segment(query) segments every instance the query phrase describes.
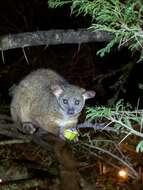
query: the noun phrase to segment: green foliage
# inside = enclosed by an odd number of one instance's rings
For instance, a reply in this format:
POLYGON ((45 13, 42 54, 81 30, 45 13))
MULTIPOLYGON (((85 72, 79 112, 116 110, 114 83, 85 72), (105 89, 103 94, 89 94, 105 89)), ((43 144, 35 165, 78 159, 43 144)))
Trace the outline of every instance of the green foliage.
POLYGON ((143 90, 143 84, 141 83, 138 84, 139 89, 143 90))
POLYGON ((67 1, 55 0, 51 0, 53 1, 49 0, 48 3, 50 8, 53 8, 62 7, 63 5, 71 3, 71 1, 67 1))
MULTIPOLYGON (((143 139, 143 135, 142 131, 143 125, 143 110, 136 110, 132 111, 131 105, 129 104, 124 105, 124 104, 123 100, 119 100, 114 107, 109 108, 101 106, 102 107, 96 106, 98 107, 92 107, 87 108, 87 119, 90 120, 94 120, 98 118, 99 118, 105 121, 106 119, 107 126, 111 125, 112 126, 116 129, 119 130, 125 134, 125 137, 120 141, 122 142, 130 135, 141 137, 141 139, 143 139), (140 126, 137 130, 133 127, 137 125, 140 126)), ((136 148, 136 151, 139 152, 143 152, 143 140, 141 140, 138 144, 136 148)))
MULTIPOLYGON (((128 0, 124 1, 118 0, 48 0, 49 7, 54 8, 60 7, 68 3, 71 8, 71 13, 77 15, 81 14, 85 16, 86 15, 90 15, 92 19, 92 24, 90 28, 91 29, 95 31, 101 31, 110 32, 114 34, 113 40, 112 40, 108 43, 106 47, 98 51, 97 54, 98 54, 102 57, 107 53, 109 53, 115 44, 118 44, 118 47, 125 46, 125 45, 133 52, 137 50, 142 50, 143 46, 142 47, 143 41, 143 33, 142 29, 143 23, 142 14, 143 16, 143 11, 142 0, 128 0)), ((141 52, 140 56, 139 61, 143 59, 143 55, 142 51, 139 52, 141 52)))
POLYGON ((139 152, 137 153, 142 152, 143 152, 143 140, 139 142, 136 148, 136 152, 139 152))
MULTIPOLYGON (((90 28, 94 31, 101 31, 108 32, 113 34, 113 39, 102 49, 96 53, 102 57, 107 53, 109 53, 116 43, 119 48, 123 46, 127 46, 132 52, 139 50, 141 51, 139 61, 143 59, 143 33, 142 29, 143 25, 143 9, 142 0, 128 0, 124 1, 120 0, 48 0, 49 7, 54 8, 60 7, 64 5, 68 5, 71 9, 71 13, 77 15, 87 15, 91 16, 92 24, 90 28)), ((133 135, 139 136, 139 137, 143 138, 143 134, 141 133, 143 126, 143 121, 142 117, 143 115, 142 111, 138 110, 132 111, 130 105, 124 105, 122 100, 120 101, 113 107, 110 108, 104 107, 87 108, 87 119, 93 120, 96 118, 105 119, 114 125, 117 129, 121 129, 126 130, 126 136, 133 135), (139 124, 140 128, 140 131, 135 130, 133 126, 135 124, 139 124)), ((143 151, 143 144, 141 140, 137 146, 136 152, 143 151)))
POLYGON ((94 108, 91 107, 87 108, 87 113, 86 111, 87 115, 86 119, 90 120, 94 120, 93 119, 98 117, 103 118, 103 117, 107 118, 111 116, 111 109, 109 108, 107 108, 103 106, 101 107, 92 107, 94 108))

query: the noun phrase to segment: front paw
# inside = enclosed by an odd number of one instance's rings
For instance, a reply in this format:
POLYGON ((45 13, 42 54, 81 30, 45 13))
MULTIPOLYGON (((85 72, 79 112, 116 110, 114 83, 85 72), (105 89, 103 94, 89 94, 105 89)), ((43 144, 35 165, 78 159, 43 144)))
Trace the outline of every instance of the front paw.
POLYGON ((28 134, 34 134, 36 131, 36 127, 30 122, 23 122, 22 125, 22 129, 20 129, 23 133, 28 134))

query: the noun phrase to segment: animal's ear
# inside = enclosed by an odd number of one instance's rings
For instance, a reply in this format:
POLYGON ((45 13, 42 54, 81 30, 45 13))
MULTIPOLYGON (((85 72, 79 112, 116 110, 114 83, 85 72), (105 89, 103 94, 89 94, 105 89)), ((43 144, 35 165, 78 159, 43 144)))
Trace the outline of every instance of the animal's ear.
POLYGON ((56 84, 55 84, 51 86, 51 89, 53 93, 56 97, 59 97, 63 91, 62 87, 60 85, 56 84))
POLYGON ((83 93, 83 96, 85 100, 88 99, 92 98, 96 95, 95 91, 89 90, 91 91, 86 91, 86 89, 83 93))

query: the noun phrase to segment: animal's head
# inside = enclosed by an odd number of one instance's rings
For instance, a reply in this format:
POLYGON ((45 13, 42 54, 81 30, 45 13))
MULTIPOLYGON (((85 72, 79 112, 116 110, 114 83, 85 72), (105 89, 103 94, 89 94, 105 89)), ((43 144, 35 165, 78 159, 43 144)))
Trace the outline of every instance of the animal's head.
POLYGON ((76 86, 72 85, 68 85, 65 87, 63 87, 59 85, 53 85, 52 88, 53 93, 56 97, 59 105, 64 114, 69 117, 73 117, 80 113, 82 110, 85 104, 85 100, 92 98, 95 96, 95 92, 93 91, 86 91, 86 90, 76 86))

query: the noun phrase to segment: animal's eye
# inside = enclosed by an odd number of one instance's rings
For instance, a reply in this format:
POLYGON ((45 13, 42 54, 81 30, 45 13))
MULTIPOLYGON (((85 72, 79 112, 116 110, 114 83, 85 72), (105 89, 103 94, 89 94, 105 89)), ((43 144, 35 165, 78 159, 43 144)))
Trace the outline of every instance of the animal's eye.
POLYGON ((67 99, 63 99, 63 103, 66 104, 68 104, 68 100, 67 99))
POLYGON ((80 101, 79 100, 75 100, 75 105, 79 105, 80 101))

